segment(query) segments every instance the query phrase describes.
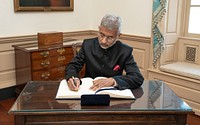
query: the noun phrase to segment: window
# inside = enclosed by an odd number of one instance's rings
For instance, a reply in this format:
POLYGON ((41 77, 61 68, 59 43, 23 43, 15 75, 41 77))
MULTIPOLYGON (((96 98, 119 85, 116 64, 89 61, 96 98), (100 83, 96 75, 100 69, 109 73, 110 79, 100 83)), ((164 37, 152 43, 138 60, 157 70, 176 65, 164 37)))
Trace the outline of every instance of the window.
POLYGON ((185 18, 186 16, 185 24, 186 28, 185 26, 185 36, 192 37, 200 38, 200 0, 187 0, 187 2, 185 2, 186 7, 185 18))

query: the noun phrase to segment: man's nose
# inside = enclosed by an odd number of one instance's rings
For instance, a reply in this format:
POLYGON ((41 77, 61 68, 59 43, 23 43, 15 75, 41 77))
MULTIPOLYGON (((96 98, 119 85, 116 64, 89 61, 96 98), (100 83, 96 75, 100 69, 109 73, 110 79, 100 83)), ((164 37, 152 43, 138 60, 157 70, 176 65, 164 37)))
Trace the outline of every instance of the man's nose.
POLYGON ((104 37, 101 41, 102 43, 106 43, 107 41, 107 37, 104 37))

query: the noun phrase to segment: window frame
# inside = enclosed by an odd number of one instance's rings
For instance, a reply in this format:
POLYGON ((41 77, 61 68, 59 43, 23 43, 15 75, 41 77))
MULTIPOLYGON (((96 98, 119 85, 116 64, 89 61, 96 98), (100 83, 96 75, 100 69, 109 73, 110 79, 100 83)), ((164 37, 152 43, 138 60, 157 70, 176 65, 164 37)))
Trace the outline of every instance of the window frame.
MULTIPOLYGON (((190 14, 191 0, 185 0, 183 6, 183 19, 184 17, 183 22, 182 28, 183 32, 183 36, 185 37, 198 38, 200 39, 200 34, 190 33, 188 32, 189 26, 189 18, 190 14)), ((193 6, 195 6, 194 4, 193 6)))

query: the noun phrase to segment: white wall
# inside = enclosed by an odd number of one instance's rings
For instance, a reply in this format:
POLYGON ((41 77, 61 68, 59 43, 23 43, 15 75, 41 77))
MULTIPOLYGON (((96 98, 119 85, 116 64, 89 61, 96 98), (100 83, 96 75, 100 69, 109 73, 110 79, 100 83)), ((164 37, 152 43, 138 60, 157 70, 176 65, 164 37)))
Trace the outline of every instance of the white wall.
POLYGON ((0 9, 0 37, 18 36, 25 35, 33 35, 38 33, 36 32, 55 31, 61 31, 65 32, 85 30, 91 29, 92 30, 96 30, 103 15, 107 13, 111 13, 116 14, 122 17, 123 21, 123 26, 122 33, 150 37, 151 31, 151 20, 152 4, 152 0, 147 0, 143 1, 137 0, 105 0, 74 0, 74 11, 52 12, 14 12, 14 7, 13 0, 1 0, 0 9))
POLYGON ((152 14, 152 10, 153 0, 109 0, 109 3, 108 0, 93 0, 92 6, 93 10, 91 10, 92 12, 92 28, 95 29, 99 24, 101 19, 106 13, 110 13, 118 15, 122 17, 123 25, 122 29, 122 33, 135 35, 151 37, 151 26, 152 14))

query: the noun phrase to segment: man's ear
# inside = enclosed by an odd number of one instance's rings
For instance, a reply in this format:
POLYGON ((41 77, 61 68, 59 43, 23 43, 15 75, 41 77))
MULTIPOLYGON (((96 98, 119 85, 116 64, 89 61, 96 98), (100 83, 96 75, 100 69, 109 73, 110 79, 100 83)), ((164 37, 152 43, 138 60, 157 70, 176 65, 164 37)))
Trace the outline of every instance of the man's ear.
POLYGON ((119 38, 121 35, 121 33, 119 33, 118 36, 119 38))

